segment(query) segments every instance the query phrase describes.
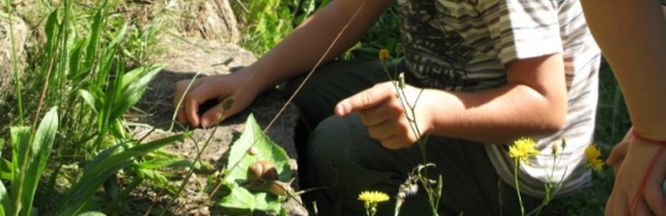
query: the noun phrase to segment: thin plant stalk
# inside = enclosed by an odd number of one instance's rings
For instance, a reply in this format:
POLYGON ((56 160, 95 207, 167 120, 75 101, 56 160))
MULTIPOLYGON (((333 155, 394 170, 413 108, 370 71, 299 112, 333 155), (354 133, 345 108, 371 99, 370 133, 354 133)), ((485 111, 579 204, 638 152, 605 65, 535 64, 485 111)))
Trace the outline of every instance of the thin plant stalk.
MULTIPOLYGON (((405 112, 409 112, 405 116, 410 124, 410 128, 417 138, 424 166, 423 168, 429 167, 426 156, 426 148, 428 136, 421 136, 421 131, 415 119, 415 108, 424 90, 420 89, 419 93, 413 104, 410 104, 405 93, 404 89, 406 85, 404 75, 404 73, 400 73, 397 80, 392 81, 395 90, 399 95, 400 105, 405 112)), ((430 207, 433 215, 439 215, 437 211, 439 207, 439 201, 441 198, 441 189, 442 179, 440 175, 437 182, 438 186, 437 191, 433 190, 427 176, 427 169, 423 175, 420 168, 416 174, 420 182, 421 182, 428 197, 430 207)), ((393 80, 383 59, 381 59, 384 70, 389 79, 393 80)), ((396 215, 398 211, 401 203, 396 203, 396 215)))
MULTIPOLYGON (((61 60, 59 70, 65 70, 66 60, 67 35, 67 31, 69 24, 69 16, 71 4, 69 0, 64 0, 64 13, 63 20, 61 24, 57 38, 56 44, 63 43, 60 50, 61 60)), ((47 95, 49 91, 49 86, 52 80, 51 75, 54 69, 54 63, 57 56, 58 47, 56 45, 56 48, 50 57, 50 62, 46 74, 41 94, 40 95, 39 102, 36 111, 33 125, 33 129, 35 128, 39 119, 40 113, 45 101, 47 95)))
POLYGON ((11 43, 12 70, 15 83, 16 83, 16 94, 18 106, 19 116, 19 120, 20 124, 24 124, 24 114, 22 98, 22 86, 21 77, 18 68, 18 56, 16 52, 16 40, 14 35, 13 24, 11 1, 9 0, 5 0, 6 7, 8 10, 7 16, 8 16, 9 35, 11 43))
MULTIPOLYGON (((209 136, 204 144, 204 145, 198 152, 198 153, 193 162, 190 166, 188 172, 186 176, 181 183, 181 184, 176 192, 175 197, 179 197, 182 192, 192 176, 194 172, 195 166, 200 160, 201 156, 212 140, 219 127, 214 127, 212 132, 210 136, 209 136)), ((168 202, 167 206, 161 211, 160 215, 165 215, 166 211, 173 205, 173 202, 168 202)))
POLYGON ((518 168, 520 163, 519 160, 516 159, 514 165, 514 182, 517 195, 519 202, 521 213, 521 215, 525 215, 524 205, 522 199, 522 197, 520 192, 520 188, 518 178, 518 168))

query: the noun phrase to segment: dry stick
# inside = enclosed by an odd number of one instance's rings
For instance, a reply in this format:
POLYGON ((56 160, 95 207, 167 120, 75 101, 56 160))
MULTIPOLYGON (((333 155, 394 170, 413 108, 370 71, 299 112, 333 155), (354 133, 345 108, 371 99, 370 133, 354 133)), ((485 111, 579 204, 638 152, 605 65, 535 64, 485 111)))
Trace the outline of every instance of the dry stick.
MULTIPOLYGON (((364 0, 347 23, 343 27, 323 54, 319 59, 313 68, 309 71, 307 75, 294 92, 288 99, 281 108, 278 112, 262 132, 264 134, 268 133, 267 132, 282 114, 307 82, 315 71, 321 64, 326 57, 330 52, 333 47, 358 15, 364 6, 367 1, 364 0)), ((229 170, 235 169, 246 156, 251 148, 256 144, 259 139, 255 138, 252 145, 247 149, 244 152, 240 159, 231 166, 229 170)), ((216 186, 214 191, 212 191, 209 197, 213 197, 219 188, 222 183, 226 182, 229 175, 225 175, 221 182, 216 186)), ((246 86, 245 84, 239 91, 246 86)), ((253 77, 251 76, 248 81, 253 77)))
MULTIPOLYGON (((177 192, 176 193, 176 198, 182 193, 189 180, 192 176, 194 172, 194 167, 199 161, 201 157, 205 150, 208 146, 218 129, 220 127, 215 127, 202 148, 199 151, 195 159, 190 167, 190 170, 184 179, 181 183, 177 192)), ((167 206, 163 209, 160 215, 164 215, 169 208, 173 205, 173 202, 169 202, 167 206)))

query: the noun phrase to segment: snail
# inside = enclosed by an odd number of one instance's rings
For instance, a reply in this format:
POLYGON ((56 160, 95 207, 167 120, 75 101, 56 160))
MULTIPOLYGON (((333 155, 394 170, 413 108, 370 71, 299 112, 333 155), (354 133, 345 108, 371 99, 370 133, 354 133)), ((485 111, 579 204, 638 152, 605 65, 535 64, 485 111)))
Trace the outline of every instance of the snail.
POLYGON ((255 147, 253 146, 248 149, 248 154, 252 156, 256 156, 258 153, 258 149, 255 147))
POLYGON ((278 179, 278 173, 276 169, 272 163, 268 161, 258 161, 249 166, 248 171, 248 179, 257 179, 257 178, 265 180, 269 180, 273 181, 278 179))

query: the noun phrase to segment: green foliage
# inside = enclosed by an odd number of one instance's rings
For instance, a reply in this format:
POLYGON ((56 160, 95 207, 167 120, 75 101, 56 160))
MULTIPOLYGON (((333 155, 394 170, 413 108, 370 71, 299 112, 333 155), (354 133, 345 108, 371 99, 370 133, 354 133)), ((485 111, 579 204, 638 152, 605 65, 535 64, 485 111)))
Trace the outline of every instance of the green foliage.
POLYGON ((242 135, 232 146, 230 150, 230 154, 227 165, 232 166, 225 174, 228 176, 226 179, 225 185, 231 192, 220 200, 217 204, 226 208, 252 211, 261 211, 275 214, 279 214, 282 210, 281 198, 275 195, 265 192, 254 192, 243 186, 248 177, 248 169, 250 165, 258 161, 270 161, 275 167, 278 174, 278 180, 285 182, 289 182, 292 177, 288 156, 282 148, 269 139, 263 132, 252 115, 247 118, 245 129, 242 135), (251 148, 257 149, 256 154, 248 154, 251 148))
POLYGON ((190 134, 185 132, 184 134, 176 135, 147 143, 132 146, 132 143, 122 142, 103 151, 87 165, 83 171, 83 175, 79 178, 78 182, 71 187, 67 193, 60 211, 57 213, 60 215, 74 215, 83 210, 99 187, 110 177, 120 170, 129 166, 134 158, 145 155, 150 152, 158 149, 164 146, 187 138, 190 134))
POLYGON ((387 10, 378 20, 373 27, 369 29, 369 30, 359 43, 352 47, 351 50, 344 54, 344 59, 363 58, 376 58, 378 52, 382 49, 386 49, 394 56, 399 57, 404 56, 404 48, 401 42, 400 23, 400 19, 398 15, 397 7, 394 5, 387 10))
MULTIPOLYGON (((39 214, 32 205, 36 196, 40 198, 36 202, 44 202, 53 194, 65 201, 58 203, 58 215, 104 215, 98 212, 83 212, 97 208, 92 201, 99 189, 121 170, 125 170, 132 182, 139 183, 146 179, 150 180, 161 179, 153 175, 146 177, 145 173, 158 173, 159 166, 177 167, 192 164, 173 156, 153 153, 161 147, 184 139, 188 133, 162 139, 144 144, 140 144, 128 135, 123 116, 139 101, 150 82, 161 69, 161 65, 140 66, 126 72, 125 57, 144 58, 145 52, 135 57, 135 49, 147 50, 148 44, 136 44, 138 40, 152 40, 158 30, 142 34, 134 31, 128 40, 127 34, 129 25, 126 21, 119 24, 117 15, 109 15, 110 6, 117 5, 119 1, 102 1, 95 5, 87 5, 83 2, 65 0, 54 6, 51 2, 43 1, 38 3, 49 10, 44 16, 43 28, 45 37, 43 41, 36 41, 39 48, 28 53, 28 65, 24 78, 15 73, 17 98, 35 98, 29 101, 18 101, 19 118, 14 120, 11 130, 11 155, 0 158, 0 177, 10 184, 0 183, 0 215, 28 215, 39 214), (55 194, 56 180, 62 178, 73 183, 64 194, 55 194), (69 167, 85 167, 80 175, 61 175, 63 165, 69 167), (40 121, 43 107, 53 107, 40 121), (49 181, 40 183, 43 173, 50 173, 49 181), (129 48, 125 47, 129 40, 135 44, 129 48), (42 194, 36 191, 47 191, 42 194)), ((44 203, 34 203, 39 208, 55 208, 44 203)), ((127 194, 139 184, 133 184, 123 194, 127 194)), ((0 139, 0 146, 4 147, 4 139, 0 139)), ((12 5, 6 0, 8 9, 12 5)))
POLYGON ((241 21, 244 25, 243 32, 244 32, 241 44, 246 48, 251 51, 258 54, 264 54, 277 44, 316 10, 329 2, 328 0, 321 1, 315 0, 253 0, 246 3, 238 1, 239 8, 243 8, 240 13, 241 21))
POLYGON ((47 160, 51 152, 53 143, 58 129, 58 116, 55 108, 52 108, 46 115, 37 129, 37 131, 33 133, 30 127, 11 127, 12 153, 12 161, 10 165, 11 173, 11 184, 9 192, 5 187, 4 183, 0 182, 0 203, 2 206, 0 210, 1 215, 7 214, 16 215, 20 213, 27 215, 31 215, 33 201, 40 177, 45 168, 47 160))

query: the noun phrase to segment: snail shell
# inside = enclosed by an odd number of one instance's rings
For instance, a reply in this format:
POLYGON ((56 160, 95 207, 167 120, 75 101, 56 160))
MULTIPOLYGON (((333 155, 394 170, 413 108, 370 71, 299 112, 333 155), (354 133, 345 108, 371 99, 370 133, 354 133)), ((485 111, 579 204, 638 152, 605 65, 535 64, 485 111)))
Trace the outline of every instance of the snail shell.
POLYGON ((253 146, 249 148, 248 151, 249 155, 254 156, 256 156, 258 153, 258 149, 255 147, 253 146))
POLYGON ((253 179, 258 178, 266 180, 277 180, 278 178, 278 174, 276 169, 272 163, 268 161, 258 161, 249 166, 248 171, 248 177, 249 179, 253 179))

